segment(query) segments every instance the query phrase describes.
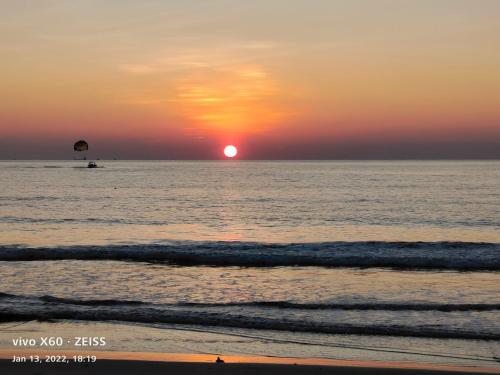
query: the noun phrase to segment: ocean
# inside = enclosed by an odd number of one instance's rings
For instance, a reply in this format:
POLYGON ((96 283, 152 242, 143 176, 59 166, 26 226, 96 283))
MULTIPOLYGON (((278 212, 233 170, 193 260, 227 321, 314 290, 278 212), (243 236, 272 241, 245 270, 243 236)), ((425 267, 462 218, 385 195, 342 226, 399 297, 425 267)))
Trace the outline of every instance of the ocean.
POLYGON ((500 161, 97 161, 103 168, 87 169, 85 161, 0 161, 0 346, 8 346, 9 336, 17 332, 13 322, 39 322, 36 329, 49 330, 56 324, 62 330, 83 325, 87 330, 116 329, 111 337, 123 336, 109 347, 118 350, 168 350, 332 358, 383 359, 498 366, 500 350, 500 161))

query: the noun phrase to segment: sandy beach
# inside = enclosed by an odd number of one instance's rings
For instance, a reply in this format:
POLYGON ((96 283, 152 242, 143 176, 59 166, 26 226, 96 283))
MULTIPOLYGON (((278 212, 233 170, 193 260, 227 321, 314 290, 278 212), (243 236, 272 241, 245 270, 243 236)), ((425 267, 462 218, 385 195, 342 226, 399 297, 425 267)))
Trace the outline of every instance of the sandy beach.
MULTIPOLYGON (((453 371, 448 372, 429 370, 350 367, 321 366, 309 365, 289 365, 242 363, 234 363, 219 365, 215 364, 197 363, 168 362, 129 361, 106 360, 90 365, 70 365, 72 374, 139 374, 170 374, 174 375, 181 374, 233 374, 237 375, 254 374, 290 374, 294 375, 311 374, 361 375, 366 374, 374 375, 383 374, 405 375, 418 374, 470 374, 470 372, 453 371)), ((41 367, 35 364, 26 364, 18 366, 2 359, 0 366, 0 371, 10 374, 68 374, 68 366, 53 365, 41 367)), ((493 373, 491 372, 476 372, 480 373, 493 373)))
POLYGON ((131 374, 230 374, 242 375, 247 374, 335 374, 339 375, 384 374, 404 375, 417 374, 500 374, 500 368, 453 366, 395 362, 353 361, 310 358, 281 358, 250 356, 223 356, 225 363, 219 364, 215 363, 216 356, 200 354, 166 353, 112 352, 44 351, 16 350, 4 350, 0 350, 0 372, 11 374, 66 374, 70 369, 72 374, 120 374, 124 373, 131 374), (99 359, 93 363, 22 363, 13 363, 12 358, 17 355, 29 356, 37 354, 43 359, 47 355, 65 355, 69 358, 74 355, 96 355, 99 359))

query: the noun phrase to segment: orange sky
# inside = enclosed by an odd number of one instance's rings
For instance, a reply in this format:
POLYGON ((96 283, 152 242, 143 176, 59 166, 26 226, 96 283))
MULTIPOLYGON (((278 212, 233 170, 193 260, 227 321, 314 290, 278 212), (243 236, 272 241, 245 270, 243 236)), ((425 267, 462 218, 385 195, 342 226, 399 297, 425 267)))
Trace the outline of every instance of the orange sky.
POLYGON ((0 87, 0 158, 73 158, 69 144, 80 138, 87 139, 97 156, 127 158, 219 158, 222 145, 229 143, 239 145, 241 158, 325 158, 500 157, 500 1, 430 0, 399 1, 267 0, 235 3, 229 0, 187 1, 79 1, 65 2, 41 0, 5 4, 0 15, 0 39, 2 83, 0 87))

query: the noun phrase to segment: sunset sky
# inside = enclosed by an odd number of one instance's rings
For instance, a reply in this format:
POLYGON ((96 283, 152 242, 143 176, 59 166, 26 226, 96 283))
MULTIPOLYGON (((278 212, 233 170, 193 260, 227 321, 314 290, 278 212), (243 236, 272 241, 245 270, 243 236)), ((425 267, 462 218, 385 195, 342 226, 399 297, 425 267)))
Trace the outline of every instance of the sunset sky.
POLYGON ((240 159, 500 158, 500 0, 460 0, 344 0, 195 0, 164 1, 98 0, 60 1, 35 0, 31 1, 0 1, 0 158, 72 159, 72 143, 80 138, 89 141, 91 157, 130 159, 221 159, 224 144, 237 145, 240 159))

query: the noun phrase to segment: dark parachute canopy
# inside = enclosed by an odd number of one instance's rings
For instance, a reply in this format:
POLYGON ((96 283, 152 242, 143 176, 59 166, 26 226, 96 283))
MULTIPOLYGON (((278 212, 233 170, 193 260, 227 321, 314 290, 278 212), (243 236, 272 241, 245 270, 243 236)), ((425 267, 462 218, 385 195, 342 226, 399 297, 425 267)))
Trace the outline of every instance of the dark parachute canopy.
POLYGON ((88 144, 87 142, 83 140, 78 140, 74 145, 74 151, 79 151, 77 152, 86 151, 88 150, 88 144))

